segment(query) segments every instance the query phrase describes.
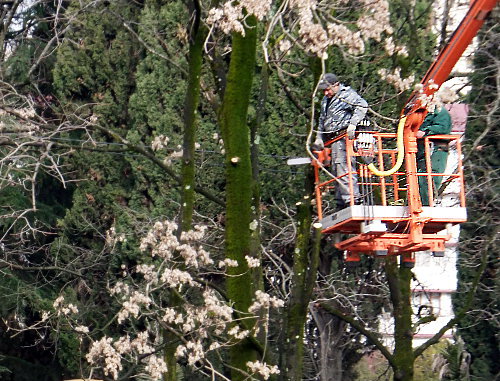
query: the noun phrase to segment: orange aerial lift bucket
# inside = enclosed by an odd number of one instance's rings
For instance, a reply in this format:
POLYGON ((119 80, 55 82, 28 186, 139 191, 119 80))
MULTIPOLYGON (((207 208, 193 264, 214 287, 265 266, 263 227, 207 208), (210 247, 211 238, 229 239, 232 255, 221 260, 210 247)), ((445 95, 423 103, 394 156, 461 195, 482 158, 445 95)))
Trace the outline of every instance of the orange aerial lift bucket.
POLYGON ((405 171, 400 169, 389 173, 383 169, 395 167, 398 160, 398 149, 394 144, 398 134, 367 131, 362 134, 369 135, 372 142, 371 150, 356 149, 356 143, 344 134, 326 143, 324 151, 314 151, 318 159, 312 161, 315 173, 316 186, 315 190, 317 213, 325 234, 342 233, 346 238, 334 245, 339 249, 346 251, 346 262, 358 262, 361 254, 380 257, 390 255, 401 255, 403 265, 413 266, 415 252, 429 250, 436 256, 443 256, 446 242, 450 239, 449 227, 466 221, 466 216, 460 135, 436 135, 424 138, 425 169, 417 171, 416 158, 417 146, 416 139, 404 139, 405 149, 405 171), (438 142, 445 142, 450 150, 455 150, 458 164, 452 173, 436 173, 431 171, 430 156, 432 152, 432 145, 438 142), (344 138, 346 145, 348 172, 335 177, 328 173, 329 157, 331 143, 344 138), (339 211, 333 207, 333 194, 337 181, 344 176, 348 178, 351 204, 339 211), (434 178, 441 178, 441 189, 453 183, 457 193, 457 206, 443 206, 437 191, 434 187, 434 178), (420 183, 427 187, 429 198, 428 206, 423 206, 420 198, 419 178, 427 180, 420 183), (377 165, 383 176, 376 175, 368 168, 367 157, 377 165), (356 201, 353 192, 355 173, 358 179, 358 185, 362 198, 356 201), (357 168, 349 168, 353 157, 359 162, 357 168))

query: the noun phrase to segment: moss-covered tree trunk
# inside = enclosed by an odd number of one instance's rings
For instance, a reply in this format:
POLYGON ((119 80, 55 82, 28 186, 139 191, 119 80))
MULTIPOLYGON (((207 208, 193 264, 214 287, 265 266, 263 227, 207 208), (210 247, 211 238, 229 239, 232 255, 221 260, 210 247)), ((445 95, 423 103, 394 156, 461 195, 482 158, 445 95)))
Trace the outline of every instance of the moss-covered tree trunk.
MULTIPOLYGON (((250 154, 250 137, 247 116, 256 56, 256 19, 251 16, 246 19, 245 37, 238 33, 233 33, 231 58, 220 118, 221 134, 224 140, 226 175, 226 248, 226 257, 238 262, 238 267, 230 267, 228 271, 229 275, 226 282, 227 294, 236 309, 243 313, 247 312, 252 302, 254 287, 245 256, 250 255, 252 211, 252 174, 250 154)), ((232 368, 231 380, 236 381, 247 378, 238 369, 246 370, 246 362, 257 360, 257 353, 250 341, 244 341, 231 347, 230 364, 232 368)))
MULTIPOLYGON (((252 225, 255 229, 251 229, 250 246, 250 256, 262 260, 261 241, 261 199, 260 176, 259 153, 259 131, 261 127, 265 112, 265 106, 268 94, 269 78, 268 66, 265 62, 262 67, 260 78, 260 88, 256 110, 255 117, 250 126, 250 151, 252 174, 252 221, 254 221, 252 225)), ((262 265, 252 269, 252 276, 255 289, 264 290, 264 283, 262 265)), ((267 330, 260 330, 257 339, 261 342, 266 341, 267 330)))
POLYGON ((397 257, 393 256, 386 260, 386 274, 389 286, 391 300, 393 307, 394 331, 394 337, 395 345, 392 365, 394 373, 394 381, 413 381, 414 365, 415 358, 412 347, 413 335, 412 323, 411 288, 412 270, 402 266, 398 267, 397 257))
MULTIPOLYGON (((194 206, 195 186, 195 141, 197 133, 197 112, 200 96, 200 81, 203 57, 203 44, 206 37, 206 29, 201 22, 201 8, 198 0, 193 0, 189 7, 193 18, 192 28, 189 35, 190 39, 189 49, 188 72, 188 84, 185 97, 183 115, 184 128, 183 145, 182 172, 181 181, 182 189, 181 210, 177 234, 179 240, 182 233, 191 229, 194 206)), ((178 338, 170 332, 165 331, 163 335, 166 345, 164 355, 168 370, 163 377, 163 381, 177 381, 177 360, 175 356, 175 351, 178 345, 178 338)), ((172 306, 177 306, 183 302, 173 291, 170 295, 170 302, 172 306)))
POLYGON ((309 304, 316 280, 319 260, 321 233, 321 224, 313 225, 315 235, 311 236, 311 222, 312 218, 311 197, 314 179, 311 166, 306 171, 306 194, 302 202, 297 203, 297 219, 298 229, 294 254, 293 275, 289 302, 287 308, 287 319, 284 352, 285 359, 283 372, 286 380, 301 381, 303 376, 304 332, 309 304))
POLYGON ((188 70, 188 86, 186 92, 183 114, 184 126, 182 169, 182 189, 181 212, 179 227, 180 230, 185 231, 191 229, 194 204, 195 186, 195 142, 197 130, 197 112, 200 96, 200 83, 203 55, 203 46, 207 33, 206 29, 201 22, 201 8, 198 0, 194 0, 192 3, 194 9, 191 10, 194 17, 190 38, 188 70))

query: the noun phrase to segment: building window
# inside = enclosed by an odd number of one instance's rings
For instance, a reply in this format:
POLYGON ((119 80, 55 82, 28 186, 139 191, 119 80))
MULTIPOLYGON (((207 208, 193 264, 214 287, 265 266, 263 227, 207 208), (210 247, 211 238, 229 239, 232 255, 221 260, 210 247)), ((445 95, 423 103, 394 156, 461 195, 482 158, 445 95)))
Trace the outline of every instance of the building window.
POLYGON ((413 293, 413 306, 416 313, 418 317, 423 317, 432 315, 436 316, 440 316, 441 308, 441 293, 437 292, 432 292, 418 291, 413 293))

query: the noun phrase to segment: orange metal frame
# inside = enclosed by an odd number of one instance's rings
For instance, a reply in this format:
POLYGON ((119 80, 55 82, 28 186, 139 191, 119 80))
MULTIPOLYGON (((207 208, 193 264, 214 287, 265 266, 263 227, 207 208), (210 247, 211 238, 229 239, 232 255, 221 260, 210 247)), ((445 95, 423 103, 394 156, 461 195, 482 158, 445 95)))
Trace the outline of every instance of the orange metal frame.
MULTIPOLYGON (((315 152, 317 160, 313 162, 316 184, 315 192, 317 211, 319 219, 324 218, 324 195, 330 195, 338 179, 347 175, 351 192, 350 205, 354 206, 353 191, 353 175, 358 173, 358 186, 371 186, 378 198, 373 206, 387 206, 398 205, 403 200, 407 205, 408 215, 399 217, 390 216, 380 217, 369 216, 351 217, 325 229, 323 233, 339 233, 354 234, 354 236, 336 244, 337 248, 348 251, 347 261, 358 261, 360 253, 375 255, 382 252, 386 255, 403 255, 405 261, 413 262, 414 258, 413 253, 417 251, 430 250, 436 252, 444 252, 444 245, 451 237, 447 234, 434 234, 448 224, 457 222, 444 216, 434 220, 428 217, 421 216, 422 208, 419 192, 418 177, 425 176, 430 184, 429 194, 431 207, 435 205, 431 178, 438 176, 443 177, 444 182, 458 182, 460 206, 465 208, 464 178, 461 159, 462 153, 461 148, 460 135, 436 135, 425 138, 425 160, 427 164, 426 172, 418 172, 416 164, 416 141, 414 152, 406 152, 406 170, 396 172, 386 178, 372 175, 365 164, 358 164, 358 170, 350 167, 348 172, 335 177, 323 172, 329 168, 322 165, 331 161, 329 145, 339 139, 346 139, 347 164, 354 157, 358 159, 360 154, 354 151, 353 142, 344 134, 327 143, 324 150, 315 152), (457 151, 458 168, 452 173, 440 173, 432 172, 430 158, 432 151, 430 147, 431 141, 447 141, 449 146, 457 151), (388 232, 362 233, 362 223, 379 220, 392 228, 388 232), (410 202, 418 203, 419 209, 411 208, 410 202)), ((370 132, 375 140, 374 159, 379 169, 391 168, 396 162, 397 150, 387 144, 397 138, 395 133, 387 133, 370 132)))
MULTIPOLYGON (((334 189, 336 181, 343 177, 348 177, 351 197, 350 206, 354 205, 353 192, 353 174, 358 174, 359 178, 358 184, 374 186, 379 190, 380 201, 377 205, 386 206, 395 204, 404 199, 399 195, 409 191, 405 183, 404 178, 408 172, 399 171, 387 177, 379 177, 372 175, 365 164, 360 164, 357 171, 349 166, 352 157, 359 158, 360 154, 354 151, 353 141, 346 138, 345 133, 326 143, 326 148, 321 151, 314 151, 317 159, 312 164, 315 168, 315 195, 317 207, 317 212, 319 219, 323 219, 323 194, 334 189), (329 167, 322 164, 331 161, 329 147, 335 140, 346 139, 348 167, 350 172, 342 174, 337 177, 322 176, 322 173, 328 171, 329 167), (370 176, 373 178, 370 182, 362 181, 370 176)), ((418 172, 415 165, 414 175, 417 177, 416 184, 417 191, 413 194, 419 197, 418 178, 424 176, 428 178, 430 207, 435 203, 431 181, 433 177, 441 177, 446 178, 446 183, 455 180, 460 181, 460 206, 465 207, 465 199, 462 161, 461 135, 436 135, 424 137, 426 172, 418 172), (437 141, 449 141, 448 145, 457 151, 458 168, 456 173, 436 173, 431 171, 431 143, 437 141)), ((398 149, 387 147, 389 141, 395 141, 396 137, 395 133, 368 132, 375 138, 375 163, 381 171, 392 167, 396 162, 398 149)))

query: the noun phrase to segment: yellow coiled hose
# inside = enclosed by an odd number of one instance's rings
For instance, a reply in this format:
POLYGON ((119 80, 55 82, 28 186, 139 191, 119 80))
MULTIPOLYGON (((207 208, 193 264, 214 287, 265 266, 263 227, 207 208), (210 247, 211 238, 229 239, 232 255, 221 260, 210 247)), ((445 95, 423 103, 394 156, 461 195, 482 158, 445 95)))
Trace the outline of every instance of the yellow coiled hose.
POLYGON ((404 126, 406 121, 406 117, 403 117, 400 121, 398 126, 397 133, 397 146, 398 154, 396 162, 394 166, 390 170, 382 171, 378 170, 373 163, 368 165, 368 169, 374 174, 380 177, 388 176, 394 174, 401 166, 403 162, 404 158, 404 138, 403 140, 404 126))

